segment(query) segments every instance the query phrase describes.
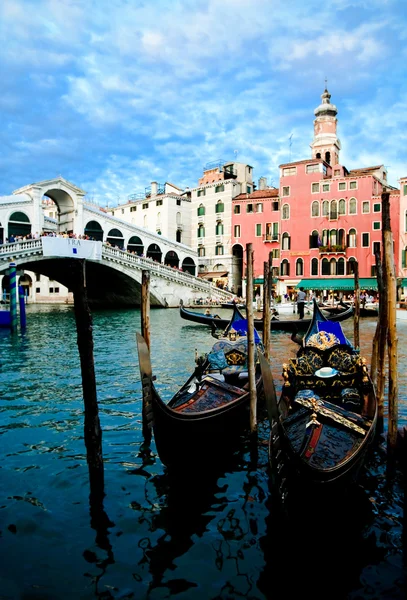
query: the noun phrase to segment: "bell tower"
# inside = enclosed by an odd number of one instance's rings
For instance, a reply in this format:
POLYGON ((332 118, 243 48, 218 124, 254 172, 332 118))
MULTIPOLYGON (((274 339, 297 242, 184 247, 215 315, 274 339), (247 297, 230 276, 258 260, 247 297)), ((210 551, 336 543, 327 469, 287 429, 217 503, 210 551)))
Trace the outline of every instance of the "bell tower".
POLYGON ((314 125, 314 139, 310 146, 312 150, 312 158, 323 158, 328 164, 333 165, 339 164, 339 154, 341 147, 340 141, 337 136, 337 107, 330 102, 331 96, 326 87, 321 97, 322 102, 314 111, 315 116, 314 125))

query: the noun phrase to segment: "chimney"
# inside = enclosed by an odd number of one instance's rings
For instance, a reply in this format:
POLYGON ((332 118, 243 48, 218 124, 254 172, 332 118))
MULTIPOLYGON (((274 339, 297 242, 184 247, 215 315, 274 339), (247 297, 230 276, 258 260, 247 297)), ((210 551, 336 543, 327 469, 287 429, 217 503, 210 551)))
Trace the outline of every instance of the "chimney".
POLYGON ((151 182, 151 197, 156 196, 157 194, 158 186, 157 182, 151 182))
POLYGON ((265 190, 267 187, 267 178, 265 177, 261 177, 259 178, 259 182, 258 184, 259 190, 265 190))

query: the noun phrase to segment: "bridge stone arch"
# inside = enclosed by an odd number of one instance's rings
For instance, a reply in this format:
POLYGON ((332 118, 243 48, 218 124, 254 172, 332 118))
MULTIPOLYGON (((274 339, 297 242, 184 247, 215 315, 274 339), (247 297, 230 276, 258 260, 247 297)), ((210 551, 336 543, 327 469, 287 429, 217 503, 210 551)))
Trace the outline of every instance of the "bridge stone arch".
POLYGON ((144 245, 140 237, 136 236, 132 236, 129 240, 127 246, 127 251, 133 253, 137 254, 138 256, 142 256, 144 253, 144 245))
POLYGON ((97 241, 103 241, 103 236, 104 234, 103 229, 101 225, 98 221, 94 220, 90 220, 92 221, 88 221, 84 229, 84 234, 93 239, 97 241))
POLYGON ((113 246, 118 247, 122 249, 124 248, 124 237, 122 233, 119 229, 115 228, 114 228, 109 231, 109 232, 107 236, 106 242, 113 246))
POLYGON ((196 266, 194 261, 191 257, 187 257, 183 260, 182 265, 182 270, 191 274, 195 276, 196 274, 196 266))
POLYGON ((179 258, 176 252, 174 251, 168 251, 165 256, 164 263, 164 264, 169 266, 178 268, 179 266, 179 258))
POLYGON ((8 238, 19 236, 26 236, 32 233, 32 227, 30 219, 26 213, 21 210, 18 210, 11 213, 8 222, 8 238))
POLYGON ((146 255, 148 259, 149 258, 150 258, 160 263, 162 262, 162 252, 160 247, 155 243, 153 243, 149 245, 146 255))
POLYGON ((71 232, 79 235, 83 233, 83 225, 82 221, 83 213, 83 197, 87 193, 61 177, 28 185, 13 192, 13 195, 26 195, 33 200, 33 214, 32 225, 34 231, 41 232, 44 228, 44 215, 42 205, 42 200, 44 196, 50 198, 57 205, 57 232, 71 232))

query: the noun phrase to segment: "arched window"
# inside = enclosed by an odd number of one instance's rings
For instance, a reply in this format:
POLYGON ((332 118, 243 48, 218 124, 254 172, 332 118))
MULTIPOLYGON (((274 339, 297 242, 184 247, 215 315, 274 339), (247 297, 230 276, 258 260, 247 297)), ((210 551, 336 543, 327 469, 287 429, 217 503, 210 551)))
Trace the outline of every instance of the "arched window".
POLYGON ((329 216, 329 201, 325 200, 322 204, 322 216, 329 216))
POLYGON ((286 259, 285 259, 281 262, 280 269, 280 275, 283 276, 289 276, 290 272, 290 265, 288 260, 286 259))
POLYGON ((320 215, 320 206, 318 201, 314 201, 313 203, 312 201, 312 217, 319 217, 320 215))
POLYGON ((157 262, 161 263, 162 256, 162 252, 160 248, 157 244, 153 243, 152 245, 151 243, 147 250, 147 257, 152 259, 157 262))
POLYGON ((339 215, 345 215, 346 213, 346 203, 344 199, 340 199, 338 205, 338 211, 339 215))
POLYGON ((325 162, 329 164, 330 164, 331 159, 331 155, 329 151, 328 150, 325 154, 325 162))
POLYGON ((177 226, 183 225, 182 224, 182 216, 180 212, 177 212, 176 215, 176 222, 177 226))
POLYGON ((310 236, 310 243, 309 245, 310 249, 319 247, 319 234, 317 230, 313 230, 310 236))
POLYGON ((349 201, 349 214, 357 214, 357 203, 356 198, 351 198, 349 201))
POLYGON ((224 203, 222 201, 218 201, 215 208, 215 212, 218 213, 223 213, 224 211, 224 203))
POLYGON ((224 253, 224 249, 223 245, 216 245, 215 250, 215 255, 223 255, 224 253))
POLYGON ((329 262, 327 258, 323 258, 321 262, 321 274, 324 275, 330 275, 330 266, 329 262))
POLYGON ((318 260, 317 258, 313 258, 311 261, 311 275, 313 276, 317 276, 318 274, 318 260))
POLYGON ((108 234, 106 240, 109 244, 115 247, 117 247, 121 249, 124 249, 124 239, 123 235, 121 231, 117 229, 111 229, 108 234))
POLYGON ((290 237, 288 233, 286 231, 282 236, 282 250, 289 250, 290 248, 290 237))
POLYGON ((168 251, 164 259, 164 264, 171 267, 175 267, 178 268, 179 266, 179 258, 175 251, 168 251))
POLYGON ((336 275, 336 268, 337 266, 336 259, 332 258, 330 261, 330 275, 336 275))
POLYGON ((142 240, 137 236, 133 236, 129 239, 127 247, 127 251, 130 252, 134 253, 140 256, 144 253, 144 246, 142 240))
POLYGON ((282 219, 286 220, 290 218, 290 208, 288 204, 284 204, 282 208, 282 219))
POLYGON ((338 204, 336 200, 332 200, 330 206, 330 219, 335 220, 338 218, 338 204))
POLYGON ((321 157, 321 153, 317 153, 316 156, 317 159, 320 159, 321 157))
POLYGON ((356 248, 357 246, 357 240, 356 233, 356 229, 353 228, 349 230, 348 237, 348 241, 347 243, 348 247, 356 248))
POLYGON ((331 247, 332 249, 332 247, 337 245, 337 230, 333 229, 329 231, 329 243, 331 247))
POLYGON ((31 225, 29 217, 24 213, 19 211, 11 214, 8 224, 8 238, 10 239, 11 236, 25 236, 31 233, 31 225))
POLYGON ((200 204, 200 205, 197 210, 197 215, 200 216, 204 216, 205 214, 205 208, 203 204, 200 204))
POLYGON ((325 229, 322 232, 322 246, 328 246, 329 242, 329 230, 325 229))
POLYGON ((202 238, 205 237, 205 227, 203 225, 199 225, 198 228, 197 232, 197 236, 198 238, 202 238))
POLYGON ((302 258, 298 258, 296 262, 296 276, 303 276, 303 260, 302 258))
POLYGON ((343 258, 339 258, 337 262, 337 275, 344 275, 345 273, 345 259, 343 258))
POLYGON ((338 235, 337 244, 342 248, 340 249, 345 249, 345 230, 343 229, 339 229, 338 231, 338 235))
POLYGON ((224 231, 224 226, 222 222, 220 222, 216 224, 216 235, 223 235, 224 231))
POLYGON ((193 259, 189 257, 187 257, 183 260, 182 265, 182 269, 184 272, 188 272, 192 275, 195 275, 196 271, 196 267, 195 263, 193 259))
POLYGON ((86 225, 84 231, 84 235, 97 241, 103 241, 103 235, 104 233, 102 228, 100 224, 96 221, 89 221, 86 225))
POLYGON ((355 264, 356 260, 355 257, 350 257, 347 263, 346 262, 346 267, 347 275, 353 275, 355 271, 355 264))

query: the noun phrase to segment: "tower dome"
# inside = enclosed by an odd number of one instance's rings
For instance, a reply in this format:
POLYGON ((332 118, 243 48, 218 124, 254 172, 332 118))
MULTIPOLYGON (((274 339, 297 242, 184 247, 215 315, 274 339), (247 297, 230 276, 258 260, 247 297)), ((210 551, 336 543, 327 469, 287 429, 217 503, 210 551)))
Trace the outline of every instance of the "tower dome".
POLYGON ((337 135, 337 107, 331 103, 331 96, 326 86, 321 97, 322 102, 314 111, 315 116, 314 125, 314 138, 311 144, 312 154, 312 158, 322 159, 327 163, 331 165, 339 164, 339 156, 341 145, 337 135))

